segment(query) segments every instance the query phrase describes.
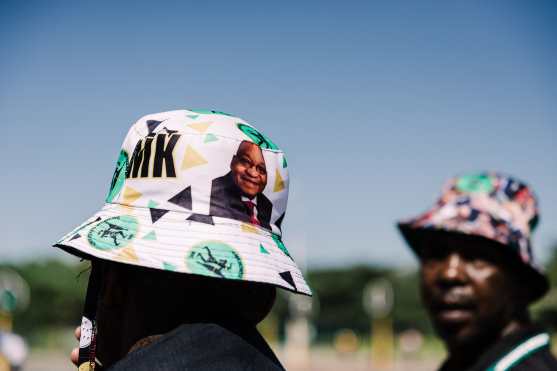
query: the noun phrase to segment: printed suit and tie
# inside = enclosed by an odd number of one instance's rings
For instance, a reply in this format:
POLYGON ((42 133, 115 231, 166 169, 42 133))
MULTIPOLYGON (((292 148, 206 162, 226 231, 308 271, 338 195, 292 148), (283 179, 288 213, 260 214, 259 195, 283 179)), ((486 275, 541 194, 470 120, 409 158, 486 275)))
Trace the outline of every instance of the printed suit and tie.
POLYGON ((214 179, 212 183, 210 206, 210 215, 228 218, 250 223, 270 230, 270 221, 272 210, 272 203, 262 192, 267 182, 267 174, 264 160, 260 147, 253 143, 244 141, 240 145, 237 152, 233 157, 230 167, 231 171, 221 177, 214 179))

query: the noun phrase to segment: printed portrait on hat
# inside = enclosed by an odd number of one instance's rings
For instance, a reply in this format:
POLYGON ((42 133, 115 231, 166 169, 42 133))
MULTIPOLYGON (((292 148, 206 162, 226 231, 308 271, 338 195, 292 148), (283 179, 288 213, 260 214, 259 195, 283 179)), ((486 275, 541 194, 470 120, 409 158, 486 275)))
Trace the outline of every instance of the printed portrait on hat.
POLYGON ((272 210, 272 203, 263 193, 267 183, 267 169, 261 148, 257 144, 247 141, 242 141, 238 147, 230 162, 230 171, 224 175, 213 180, 211 186, 210 215, 220 217, 229 218, 258 225, 269 230, 272 210))

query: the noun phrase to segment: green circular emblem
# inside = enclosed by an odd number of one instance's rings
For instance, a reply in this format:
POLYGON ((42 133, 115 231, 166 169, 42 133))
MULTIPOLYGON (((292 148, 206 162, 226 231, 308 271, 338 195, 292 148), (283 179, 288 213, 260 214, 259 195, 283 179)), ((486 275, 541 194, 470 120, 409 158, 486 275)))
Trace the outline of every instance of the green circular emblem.
POLYGON ((138 228, 138 223, 136 217, 125 215, 107 219, 101 222, 91 229, 88 234, 88 242, 94 247, 101 250, 105 250, 118 249, 126 246, 135 238, 138 228))
POLYGON ((460 177, 457 181, 456 187, 458 191, 469 193, 490 193, 494 188, 493 180, 489 175, 485 174, 475 174, 471 175, 467 175, 460 177))
POLYGON ((277 145, 273 143, 270 139, 252 127, 248 125, 241 123, 237 123, 238 128, 252 140, 255 141, 253 142, 261 147, 259 148, 266 149, 277 150, 279 149, 277 145))
POLYGON ((112 202, 114 198, 118 195, 124 185, 126 174, 128 162, 128 155, 123 149, 120 153, 112 179, 109 192, 106 198, 106 202, 108 203, 112 202))
POLYGON ((194 245, 186 259, 186 263, 189 269, 192 273, 229 279, 242 279, 244 274, 244 267, 241 258, 231 246, 219 241, 204 241, 194 245))

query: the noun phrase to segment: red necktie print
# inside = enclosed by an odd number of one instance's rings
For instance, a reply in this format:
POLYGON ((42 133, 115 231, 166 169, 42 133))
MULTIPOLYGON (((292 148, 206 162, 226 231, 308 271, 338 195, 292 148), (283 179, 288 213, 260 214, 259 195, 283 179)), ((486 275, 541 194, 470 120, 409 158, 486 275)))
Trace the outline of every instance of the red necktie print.
POLYGON ((260 225, 260 223, 258 219, 256 217, 254 212, 255 204, 251 201, 247 200, 249 201, 243 201, 243 202, 246 206, 248 210, 248 214, 250 218, 250 222, 251 224, 260 225))

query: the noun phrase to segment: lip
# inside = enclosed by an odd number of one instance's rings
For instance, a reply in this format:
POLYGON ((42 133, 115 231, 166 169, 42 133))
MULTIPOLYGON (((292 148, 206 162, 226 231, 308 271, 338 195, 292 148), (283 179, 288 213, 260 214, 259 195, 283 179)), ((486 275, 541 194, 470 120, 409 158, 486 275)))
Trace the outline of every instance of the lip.
POLYGON ((471 303, 465 302, 441 302, 434 306, 433 311, 435 316, 439 321, 444 322, 457 323, 461 322, 465 322, 469 320, 473 317, 474 313, 474 307, 471 303))
POLYGON ((444 309, 436 312, 435 316, 440 322, 449 323, 460 323, 469 321, 473 317, 473 313, 471 309, 444 309))
POLYGON ((241 176, 243 177, 240 177, 242 181, 252 185, 252 186, 257 187, 260 185, 255 181, 248 178, 241 176))

